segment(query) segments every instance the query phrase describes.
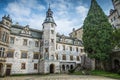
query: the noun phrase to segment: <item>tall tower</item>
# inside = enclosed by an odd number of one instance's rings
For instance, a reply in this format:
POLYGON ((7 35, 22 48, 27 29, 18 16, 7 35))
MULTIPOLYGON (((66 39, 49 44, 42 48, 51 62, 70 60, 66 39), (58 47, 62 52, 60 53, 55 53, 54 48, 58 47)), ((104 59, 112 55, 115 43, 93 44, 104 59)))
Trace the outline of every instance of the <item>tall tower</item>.
POLYGON ((44 60, 53 60, 54 59, 54 55, 56 42, 56 30, 55 32, 56 23, 54 21, 53 17, 53 13, 50 8, 50 6, 48 10, 46 13, 46 18, 43 23, 43 46, 44 60))
POLYGON ((117 9, 118 15, 119 17, 120 15, 120 0, 112 0, 113 5, 115 9, 116 11, 117 9))
POLYGON ((6 61, 6 55, 7 53, 6 52, 8 51, 9 43, 10 29, 10 28, 12 24, 12 20, 8 14, 8 16, 4 15, 2 18, 2 21, 0 21, 0 63, 3 63, 1 64, 0 65, 0 76, 4 76, 6 73, 6 64, 7 66, 6 61))
POLYGON ((55 55, 56 47, 55 48, 56 44, 56 32, 55 27, 56 29, 56 24, 53 18, 53 13, 50 8, 50 7, 49 5, 48 11, 46 13, 46 17, 42 25, 43 25, 43 34, 42 39, 43 43, 42 48, 42 52, 43 62, 42 60, 40 64, 42 64, 40 65, 45 67, 41 69, 41 72, 46 73, 50 73, 50 67, 49 69, 50 64, 54 63, 55 59, 55 55))

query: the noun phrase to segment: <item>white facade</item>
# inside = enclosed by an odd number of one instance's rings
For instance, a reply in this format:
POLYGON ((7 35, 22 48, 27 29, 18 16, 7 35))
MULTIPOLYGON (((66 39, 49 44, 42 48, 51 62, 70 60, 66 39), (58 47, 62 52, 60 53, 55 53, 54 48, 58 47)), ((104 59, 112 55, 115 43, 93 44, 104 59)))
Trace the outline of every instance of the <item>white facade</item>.
POLYGON ((10 43, 8 51, 13 51, 13 56, 14 54, 13 58, 7 58, 7 64, 11 64, 12 66, 11 70, 11 74, 15 74, 28 73, 38 73, 38 70, 36 69, 34 69, 34 63, 38 64, 38 59, 33 59, 33 54, 35 54, 35 52, 39 53, 39 47, 35 47, 34 44, 35 46, 35 41, 37 41, 37 39, 33 39, 25 37, 18 36, 12 35, 9 37, 14 37, 15 39, 14 44, 10 43), (27 58, 21 58, 21 54, 23 50, 24 51, 27 53, 27 58), (25 64, 26 69, 21 69, 21 65, 22 63, 26 63, 25 64), (27 46, 23 45, 23 40, 25 39, 29 40, 27 41, 27 45, 25 45, 27 46))
POLYGON ((46 14, 46 18, 42 25, 43 25, 43 29, 41 30, 42 31, 29 28, 29 26, 21 26, 17 24, 11 26, 10 36, 9 40, 10 40, 8 49, 6 52, 6 73, 9 74, 13 75, 16 74, 25 74, 42 73, 55 73, 68 72, 68 70, 73 69, 79 64, 81 64, 81 58, 82 54, 84 54, 82 43, 81 41, 76 38, 74 38, 67 36, 56 34, 56 30, 57 26, 53 18, 53 13, 50 8, 49 8, 46 14))

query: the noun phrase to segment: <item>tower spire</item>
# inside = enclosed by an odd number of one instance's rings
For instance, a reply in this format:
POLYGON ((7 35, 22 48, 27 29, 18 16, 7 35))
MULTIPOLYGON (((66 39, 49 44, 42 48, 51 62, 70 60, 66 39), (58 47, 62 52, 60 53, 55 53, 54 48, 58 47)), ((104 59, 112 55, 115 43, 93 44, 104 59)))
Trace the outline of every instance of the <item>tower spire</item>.
POLYGON ((53 23, 55 24, 53 17, 53 13, 50 7, 50 2, 49 5, 48 9, 46 13, 46 17, 44 21, 44 23, 50 23, 48 22, 53 23))
POLYGON ((50 2, 49 4, 49 8, 47 9, 50 9, 50 2))

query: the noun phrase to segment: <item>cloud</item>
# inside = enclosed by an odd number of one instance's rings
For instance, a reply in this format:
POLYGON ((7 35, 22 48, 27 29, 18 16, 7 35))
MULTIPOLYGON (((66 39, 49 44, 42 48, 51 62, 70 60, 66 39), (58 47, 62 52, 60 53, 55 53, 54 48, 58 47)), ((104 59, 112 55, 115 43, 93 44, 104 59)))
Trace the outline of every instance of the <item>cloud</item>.
POLYGON ((87 14, 88 10, 89 9, 84 6, 80 5, 81 6, 76 7, 76 12, 81 15, 82 19, 83 20, 84 20, 87 14))
POLYGON ((29 16, 31 12, 30 8, 24 6, 24 4, 13 2, 14 3, 9 3, 7 7, 8 8, 5 8, 6 11, 11 14, 17 16, 29 16))
POLYGON ((13 22, 18 22, 21 24, 19 25, 24 25, 24 26, 28 24, 28 26, 29 24, 31 28, 41 29, 42 24, 43 20, 43 15, 36 13, 34 12, 43 12, 41 11, 45 10, 45 6, 43 6, 43 5, 38 3, 37 0, 28 0, 30 1, 26 0, 20 0, 18 1, 12 2, 8 4, 6 8, 4 10, 9 14, 10 14, 13 20, 13 22))
POLYGON ((80 28, 82 25, 84 19, 87 13, 88 9, 88 8, 83 5, 79 2, 80 4, 79 5, 75 5, 71 0, 46 0, 45 1, 46 4, 41 3, 43 2, 38 2, 38 0, 18 0, 20 1, 16 0, 18 1, 8 3, 7 7, 4 10, 9 14, 10 14, 13 20, 13 22, 19 22, 19 24, 24 25, 24 26, 28 24, 31 28, 40 29, 41 31, 42 27, 42 24, 46 16, 46 13, 45 12, 47 11, 45 6, 49 7, 48 6, 48 5, 50 2, 51 1, 52 5, 51 3, 51 8, 54 14, 54 19, 57 25, 56 29, 59 33, 67 35, 71 32, 73 28, 80 28))

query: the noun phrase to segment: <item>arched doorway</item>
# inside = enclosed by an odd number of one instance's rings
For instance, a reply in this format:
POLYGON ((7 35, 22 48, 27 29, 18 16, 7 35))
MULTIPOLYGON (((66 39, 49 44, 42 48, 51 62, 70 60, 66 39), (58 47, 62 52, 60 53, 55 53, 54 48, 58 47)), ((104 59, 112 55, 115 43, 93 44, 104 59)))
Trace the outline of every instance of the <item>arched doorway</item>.
POLYGON ((66 69, 69 70, 69 65, 68 66, 67 64, 66 69))
POLYGON ((50 73, 54 73, 55 71, 55 65, 54 64, 50 64, 50 73))
POLYGON ((70 69, 73 69, 73 65, 72 66, 71 64, 70 69))
POLYGON ((65 65, 62 65, 62 70, 65 71, 65 65))

